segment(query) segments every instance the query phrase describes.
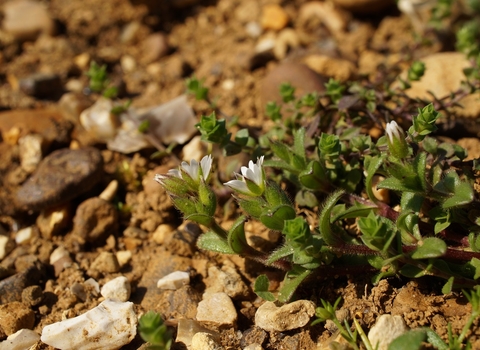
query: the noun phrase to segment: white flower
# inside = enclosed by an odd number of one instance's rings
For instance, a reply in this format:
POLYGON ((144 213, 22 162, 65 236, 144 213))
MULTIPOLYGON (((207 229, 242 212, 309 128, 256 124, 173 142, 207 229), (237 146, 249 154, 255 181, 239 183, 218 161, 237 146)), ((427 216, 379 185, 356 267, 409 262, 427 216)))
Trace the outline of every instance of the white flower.
POLYGON ((244 166, 241 167, 241 175, 237 173, 235 174, 236 180, 232 180, 223 184, 240 193, 247 195, 254 196, 258 196, 262 194, 265 188, 265 175, 264 171, 262 167, 264 158, 264 156, 258 158, 256 163, 253 163, 253 161, 249 161, 249 165, 248 168, 244 166))
POLYGON ((178 181, 183 179, 183 183, 187 184, 190 188, 197 191, 202 177, 206 183, 210 174, 213 159, 211 155, 207 155, 202 158, 200 162, 195 160, 191 160, 190 165, 187 161, 183 161, 178 169, 170 169, 166 175, 155 175, 155 180, 161 184, 168 189, 170 188, 172 184, 178 184, 178 181), (175 181, 172 179, 180 179, 175 181), (172 181, 167 181, 170 179, 172 181))
POLYGON ((386 128, 385 130, 390 142, 394 142, 394 138, 395 139, 405 138, 403 130, 398 126, 398 124, 394 121, 390 121, 392 122, 387 123, 386 128))
POLYGON ((392 121, 387 124, 385 129, 388 140, 388 148, 392 156, 401 159, 409 155, 409 148, 407 143, 405 134, 403 130, 395 121, 392 121))

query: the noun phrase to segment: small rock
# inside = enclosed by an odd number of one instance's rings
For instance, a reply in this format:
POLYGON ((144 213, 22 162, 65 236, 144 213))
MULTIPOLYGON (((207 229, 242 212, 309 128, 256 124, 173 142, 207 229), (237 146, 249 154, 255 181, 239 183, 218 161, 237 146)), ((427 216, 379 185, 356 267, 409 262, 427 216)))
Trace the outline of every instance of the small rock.
POLYGON ((188 285, 190 282, 190 277, 188 272, 179 271, 175 271, 165 276, 159 280, 158 280, 157 284, 157 288, 165 290, 176 290, 180 288, 185 285, 188 285))
POLYGON ((100 294, 107 299, 111 299, 120 301, 125 302, 130 298, 131 290, 130 282, 128 280, 125 276, 120 276, 108 282, 102 287, 100 294))
POLYGON ((107 273, 114 273, 119 271, 120 267, 118 263, 118 261, 114 253, 104 251, 100 253, 98 257, 92 262, 91 267, 92 270, 97 271, 104 274, 107 273))
POLYGON ((15 333, 10 335, 6 340, 0 343, 0 350, 22 350, 29 349, 36 343, 40 340, 40 335, 34 331, 27 329, 21 329, 15 333))
POLYGON ((129 263, 132 258, 132 252, 128 250, 124 250, 126 251, 119 251, 115 253, 120 267, 122 267, 129 263))
POLYGON ((0 280, 0 304, 4 304, 15 301, 22 301, 22 293, 25 288, 32 285, 39 284, 40 280, 44 277, 43 265, 38 264, 34 264, 28 268, 24 271, 18 273, 4 279, 0 280))
MULTIPOLYGON (((23 228, 16 232, 15 237, 15 242, 18 244, 26 244, 30 242, 35 235, 33 226, 28 226, 30 227, 23 228)), ((1 253, 0 255, 0 261, 1 259, 1 253)))
POLYGON ((198 322, 194 320, 182 318, 178 320, 177 336, 176 337, 175 342, 185 344, 186 348, 190 348, 194 335, 198 333, 205 333, 210 334, 213 338, 218 340, 220 338, 219 334, 212 331, 204 327, 198 322))
POLYGON ((52 265, 56 263, 59 260, 66 257, 70 257, 70 254, 68 250, 63 246, 59 246, 51 253, 49 261, 50 265, 52 265))
POLYGON ((15 195, 15 203, 18 208, 24 210, 37 210, 63 203, 64 203, 89 190, 99 181, 103 171, 102 164, 103 162, 100 151, 94 148, 86 148, 78 150, 62 149, 53 152, 41 161, 33 175, 20 187, 15 195))
POLYGON ((194 319, 197 313, 197 307, 202 298, 200 293, 190 286, 186 285, 176 290, 160 290, 160 294, 155 301, 155 309, 162 313, 166 319, 177 319, 181 318, 194 319))
POLYGON ((192 337, 190 349, 193 350, 220 350, 224 348, 221 346, 210 333, 198 332, 192 337))
POLYGON ((284 28, 278 35, 275 41, 275 44, 273 49, 273 53, 275 57, 279 60, 285 59, 287 52, 291 49, 297 48, 300 44, 300 40, 297 33, 294 29, 288 28, 284 28))
POLYGON ((355 13, 370 14, 378 13, 391 6, 395 4, 395 1, 391 0, 331 0, 334 4, 344 9, 355 13))
POLYGON ((180 256, 191 257, 196 250, 197 250, 196 243, 198 237, 201 233, 201 231, 197 225, 187 224, 182 228, 180 227, 164 241, 164 246, 170 251, 180 256))
POLYGON ((348 21, 348 17, 343 12, 338 10, 331 2, 310 1, 303 4, 299 9, 298 22, 303 24, 309 21, 313 18, 318 18, 322 24, 326 26, 332 34, 343 31, 347 27, 348 21))
POLYGON ((112 204, 98 197, 93 197, 83 201, 78 207, 73 222, 73 234, 81 240, 80 241, 93 243, 99 245, 104 243, 108 235, 116 233, 118 226, 118 212, 112 204))
POLYGON ((35 322, 35 313, 27 306, 20 302, 15 301, 6 304, 0 305, 0 328, 7 336, 11 335, 24 328, 29 329, 33 329, 35 322))
POLYGON ((3 235, 0 235, 0 260, 3 260, 15 247, 15 242, 7 236, 3 235))
POLYGON ((331 77, 342 82, 344 82, 352 78, 354 74, 356 69, 353 63, 344 59, 330 57, 325 55, 311 55, 304 58, 304 63, 310 68, 318 73, 328 77, 331 77))
POLYGON ((56 74, 35 73, 35 74, 29 76, 20 80, 19 83, 19 87, 21 91, 30 96, 33 96, 37 98, 54 99, 59 98, 63 91, 63 85, 60 76, 56 74))
POLYGON ((401 316, 397 315, 393 316, 389 314, 382 314, 377 320, 374 326, 370 330, 368 334, 368 338, 373 347, 379 350, 387 350, 391 342, 399 336, 403 334, 408 331, 408 327, 406 326, 405 322, 401 316))
POLYGON ((276 331, 281 332, 298 328, 305 326, 309 321, 311 317, 315 314, 315 305, 312 301, 304 300, 300 300, 278 307, 272 302, 266 302, 259 307, 255 315, 255 325, 267 331, 276 331))
POLYGON ((289 20, 288 14, 286 12, 282 7, 276 4, 268 4, 263 7, 262 11, 261 20, 260 20, 262 27, 266 30, 271 29, 277 31, 283 29, 288 24, 289 20))
POLYGON ((42 211, 37 218, 36 223, 39 230, 43 238, 50 239, 54 236, 60 234, 62 230, 69 226, 71 222, 71 207, 68 203, 62 205, 56 206, 42 211))
POLYGON ((141 53, 142 51, 141 60, 142 64, 149 64, 155 61, 168 54, 170 48, 168 42, 168 38, 166 34, 158 32, 160 33, 154 33, 145 38, 141 44, 141 53))
POLYGON ((18 140, 19 148, 20 162, 22 169, 28 173, 32 173, 36 169, 42 158, 42 149, 43 137, 38 134, 30 134, 22 137, 18 140))
POLYGON ((243 332, 242 337, 240 341, 240 346, 244 349, 248 348, 250 346, 254 347, 251 350, 255 349, 255 345, 260 346, 264 343, 268 336, 268 335, 266 331, 260 328, 256 327, 253 327, 248 329, 243 332))
POLYGON ((3 8, 4 17, 3 22, 3 29, 7 32, 12 35, 18 40, 34 40, 41 34, 45 34, 52 35, 55 30, 55 26, 44 4, 34 1, 23 0, 19 1, 11 1, 4 3, 3 8))
POLYGON ((41 341, 50 346, 64 350, 92 350, 96 349, 111 350, 117 349, 131 342, 136 335, 137 317, 133 308, 133 303, 129 302, 120 302, 107 299, 96 307, 81 315, 76 317, 49 325, 44 327, 41 336, 41 341))
POLYGON ((296 88, 295 95, 299 96, 316 91, 320 93, 326 90, 324 85, 327 81, 325 78, 319 75, 314 71, 302 64, 290 62, 286 62, 279 65, 268 73, 262 81, 261 92, 261 98, 264 105, 268 102, 274 101, 280 104, 282 101, 279 90, 281 83, 289 83, 296 88))
POLYGON ((239 298, 243 298, 247 297, 249 293, 249 289, 245 283, 243 282, 242 278, 235 268, 231 266, 224 265, 221 270, 217 267, 213 266, 208 269, 208 281, 207 285, 209 286, 205 291, 205 293, 210 293, 223 292, 233 299, 239 298))
POLYGON ((245 30, 250 37, 255 39, 255 38, 259 37, 262 33, 262 29, 259 23, 255 21, 251 21, 245 24, 245 30))
POLYGON ((237 313, 234 305, 229 296, 225 293, 214 293, 212 294, 207 294, 204 298, 198 305, 196 319, 200 322, 205 322, 212 323, 218 326, 234 326, 237 320, 237 313))
POLYGON ((123 72, 128 73, 130 73, 137 69, 137 64, 136 59, 129 55, 125 55, 120 58, 120 64, 123 72))
POLYGON ((101 97, 92 106, 84 110, 80 115, 79 119, 82 126, 90 135, 93 138, 100 142, 107 142, 114 139, 121 124, 118 116, 110 112, 114 106, 114 105, 111 99, 101 97))
POLYGON ((109 202, 113 200, 117 192, 118 188, 119 185, 117 179, 116 181, 115 179, 111 181, 98 197, 104 200, 105 201, 109 202))
POLYGON ((40 304, 43 300, 44 296, 43 291, 41 287, 37 285, 31 285, 33 286, 26 287, 22 292, 22 301, 25 305, 32 306, 36 306, 40 304))
POLYGON ((161 245, 165 243, 165 241, 168 241, 168 237, 175 231, 175 228, 169 224, 160 224, 155 230, 152 236, 153 241, 156 243, 161 245))

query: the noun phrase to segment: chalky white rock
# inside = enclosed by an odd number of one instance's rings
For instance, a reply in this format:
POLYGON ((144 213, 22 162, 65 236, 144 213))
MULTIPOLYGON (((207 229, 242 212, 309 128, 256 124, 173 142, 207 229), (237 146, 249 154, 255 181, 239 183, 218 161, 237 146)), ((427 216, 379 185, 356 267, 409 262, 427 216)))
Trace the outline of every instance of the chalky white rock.
POLYGON ((0 342, 0 350, 22 350, 29 349, 33 345, 40 339, 40 335, 34 331, 27 329, 22 329, 11 335, 4 341, 0 342))
POLYGON ((98 349, 107 350, 113 350, 118 349, 132 341, 136 335, 137 329, 137 317, 134 311, 133 302, 123 302, 107 299, 91 310, 79 316, 49 325, 43 328, 41 339, 42 342, 55 348, 66 350, 94 350, 98 349))
POLYGON ((176 290, 180 288, 185 285, 189 284, 190 280, 189 274, 187 272, 179 271, 175 271, 165 276, 159 280, 158 280, 157 284, 157 288, 164 290, 176 290))
POLYGON ((126 302, 130 298, 131 290, 130 282, 128 280, 125 276, 120 276, 108 282, 102 287, 101 291, 101 295, 108 299, 120 300, 118 301, 126 302))

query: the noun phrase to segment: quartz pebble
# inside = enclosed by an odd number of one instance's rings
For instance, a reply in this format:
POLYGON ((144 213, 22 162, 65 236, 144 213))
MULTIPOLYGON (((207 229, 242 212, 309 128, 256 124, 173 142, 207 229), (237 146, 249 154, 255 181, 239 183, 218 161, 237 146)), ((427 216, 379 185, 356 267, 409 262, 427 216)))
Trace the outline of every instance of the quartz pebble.
POLYGON ((93 261, 91 265, 91 269, 98 271, 102 273, 114 273, 119 271, 120 267, 118 263, 118 261, 114 253, 104 251, 100 253, 98 257, 93 261))
POLYGON ((222 348, 219 343, 217 343, 213 336, 211 334, 202 332, 197 332, 192 338, 190 349, 191 350, 221 350, 222 348))
POLYGON ((377 320, 375 324, 370 330, 368 334, 368 338, 373 347, 379 350, 387 350, 391 342, 398 337, 408 331, 408 327, 406 326, 405 322, 401 316, 397 315, 393 316, 389 314, 385 314, 380 316, 377 320))
POLYGON ((177 334, 175 342, 185 344, 186 348, 190 348, 191 346, 193 337, 198 333, 208 333, 217 340, 220 338, 218 333, 214 333, 214 332, 204 327, 198 322, 194 320, 181 318, 178 322, 177 334))
POLYGON ((122 267, 129 263, 132 258, 132 252, 128 250, 124 250, 126 251, 119 251, 115 254, 119 263, 120 267, 122 267))
POLYGON ((0 235, 0 260, 4 259, 15 247, 15 242, 9 238, 10 237, 4 235, 0 235))
POLYGON ((49 325, 43 328, 41 337, 41 341, 50 346, 64 350, 91 350, 95 349, 110 350, 117 349, 131 342, 135 336, 137 331, 137 317, 134 311, 133 303, 129 302, 123 302, 107 299, 96 307, 79 316, 49 325))
POLYGON ((6 340, 0 343, 0 350, 23 350, 28 349, 40 340, 40 335, 34 331, 27 329, 21 329, 15 333, 10 335, 6 340))
POLYGON ((130 298, 131 290, 130 282, 128 280, 125 276, 120 276, 106 283, 102 288, 100 292, 102 296, 106 298, 120 301, 125 302, 130 298))
POLYGON ((25 244, 31 241, 31 240, 34 236, 33 230, 34 231, 32 226, 30 226, 17 231, 17 232, 15 235, 15 242, 18 244, 25 244))
POLYGON ((196 319, 200 322, 205 322, 214 324, 217 326, 231 326, 235 325, 238 316, 234 305, 229 296, 225 293, 219 293, 207 294, 204 298, 198 305, 196 319))
POLYGON ((42 149, 43 137, 38 134, 30 134, 22 137, 18 140, 19 148, 20 161, 22 169, 29 173, 33 172, 35 170, 42 158, 42 149))
POLYGON ((50 239, 54 236, 58 234, 64 229, 71 223, 71 207, 67 204, 57 206, 42 211, 37 218, 36 223, 39 230, 43 238, 50 239))
POLYGON ((272 302, 266 302, 259 307, 255 315, 255 325, 267 331, 276 331, 281 332, 298 328, 305 326, 309 321, 311 317, 315 314, 315 305, 312 301, 304 300, 300 300, 278 307, 272 302))
POLYGON ((176 290, 180 288, 185 285, 190 283, 190 277, 188 273, 187 272, 179 271, 175 271, 158 280, 157 284, 157 288, 167 290, 176 290))

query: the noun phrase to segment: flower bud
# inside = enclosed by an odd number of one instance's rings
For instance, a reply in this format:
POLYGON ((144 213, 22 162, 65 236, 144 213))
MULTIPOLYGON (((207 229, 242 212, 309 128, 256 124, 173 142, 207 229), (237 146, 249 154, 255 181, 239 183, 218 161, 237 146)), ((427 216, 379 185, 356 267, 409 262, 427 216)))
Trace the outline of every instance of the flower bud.
POLYGON ((409 153, 409 147, 407 143, 405 138, 405 134, 403 130, 395 121, 392 121, 386 125, 386 131, 388 144, 388 148, 392 156, 399 159, 405 158, 409 153))

